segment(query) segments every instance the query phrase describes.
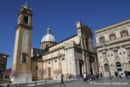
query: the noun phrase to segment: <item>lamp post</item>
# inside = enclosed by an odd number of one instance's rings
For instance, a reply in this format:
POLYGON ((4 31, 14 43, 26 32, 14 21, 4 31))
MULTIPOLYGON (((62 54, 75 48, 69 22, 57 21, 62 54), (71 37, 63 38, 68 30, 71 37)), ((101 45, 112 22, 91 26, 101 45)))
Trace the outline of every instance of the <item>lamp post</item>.
POLYGON ((37 85, 36 78, 36 73, 38 69, 37 65, 36 67, 35 72, 35 85, 37 85))
POLYGON ((61 61, 62 63, 61 59, 63 55, 64 54, 58 54, 60 64, 61 74, 62 76, 62 64, 61 61))
MULTIPOLYGON (((102 45, 106 52, 106 54, 107 56, 107 52, 106 49, 107 51, 106 47, 106 44, 109 45, 110 44, 109 41, 108 42, 107 40, 105 44, 103 41, 102 45)), ((112 79, 111 76, 109 64, 108 58, 106 57, 108 65, 109 78, 111 80, 112 79)))

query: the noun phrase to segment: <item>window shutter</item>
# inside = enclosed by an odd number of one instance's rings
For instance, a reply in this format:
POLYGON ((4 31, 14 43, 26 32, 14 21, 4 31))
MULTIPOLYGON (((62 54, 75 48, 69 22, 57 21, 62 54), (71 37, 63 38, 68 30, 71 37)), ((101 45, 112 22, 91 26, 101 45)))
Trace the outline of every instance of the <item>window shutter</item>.
POLYGON ((128 32, 128 30, 126 30, 127 36, 129 35, 128 32))
POLYGON ((101 43, 101 38, 99 38, 99 43, 101 43))
POLYGON ((111 33, 109 36, 109 40, 111 40, 111 33))
POLYGON ((105 37, 103 37, 104 43, 105 41, 105 37))
POLYGON ((122 38, 122 30, 120 33, 120 34, 122 38))
POLYGON ((116 34, 114 34, 115 40, 116 38, 116 34))

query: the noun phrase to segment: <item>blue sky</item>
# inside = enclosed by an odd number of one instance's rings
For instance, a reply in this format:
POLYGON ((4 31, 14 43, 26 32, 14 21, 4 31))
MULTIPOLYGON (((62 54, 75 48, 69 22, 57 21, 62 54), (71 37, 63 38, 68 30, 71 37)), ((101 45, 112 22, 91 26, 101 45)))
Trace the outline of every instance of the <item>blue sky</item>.
MULTIPOLYGON (((87 25, 91 28, 92 28, 93 33, 96 30, 125 20, 130 19, 130 0, 28 0, 28 5, 29 9, 31 7, 33 11, 33 17, 32 24, 33 28, 32 33, 32 48, 40 48, 40 43, 42 38, 46 33, 46 29, 49 27, 57 42, 59 42, 75 34, 76 34, 76 21, 80 20, 83 23, 87 25)), ((14 45, 15 33, 15 28, 17 24, 17 21, 18 11, 25 2, 27 0, 0 0, 0 52, 1 52, 5 53, 11 56, 8 59, 7 68, 11 67, 12 65, 12 61, 14 45)), ((94 41, 94 45, 96 45, 95 42, 95 36, 93 40, 94 41)))

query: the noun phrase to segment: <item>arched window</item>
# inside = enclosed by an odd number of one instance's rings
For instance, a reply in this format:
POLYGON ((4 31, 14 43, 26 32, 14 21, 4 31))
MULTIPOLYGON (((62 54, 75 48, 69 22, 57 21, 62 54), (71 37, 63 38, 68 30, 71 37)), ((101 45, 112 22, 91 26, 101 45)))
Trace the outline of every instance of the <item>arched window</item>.
POLYGON ((110 71, 109 70, 108 64, 104 64, 105 73, 106 72, 110 71))
POLYGON ((47 43, 46 46, 47 49, 49 47, 47 43))
POLYGON ((62 58, 62 61, 66 59, 64 58, 62 58))
POLYGON ((27 24, 28 24, 28 17, 26 16, 24 16, 24 23, 27 24))
POLYGON ((57 60, 54 61, 57 62, 57 60))
POLYGON ((22 53, 22 63, 27 63, 27 54, 26 53, 22 53))

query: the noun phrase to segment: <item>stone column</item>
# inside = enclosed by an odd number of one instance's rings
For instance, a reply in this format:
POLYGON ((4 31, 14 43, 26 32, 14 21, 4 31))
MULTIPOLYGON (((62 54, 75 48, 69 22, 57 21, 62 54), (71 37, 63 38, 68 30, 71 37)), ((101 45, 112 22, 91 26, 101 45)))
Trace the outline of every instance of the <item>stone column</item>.
POLYGON ((84 72, 82 73, 87 73, 87 61, 86 63, 87 58, 87 54, 85 54, 83 55, 84 59, 84 66, 83 64, 84 68, 84 72))
POLYGON ((89 57, 90 56, 86 55, 86 64, 87 62, 86 67, 87 74, 90 74, 90 66, 89 57))
POLYGON ((79 64, 79 60, 76 60, 76 64, 75 62, 76 66, 76 77, 79 78, 80 73, 79 64))
POLYGON ((121 63, 120 61, 122 67, 122 71, 125 70, 125 64, 124 66, 125 61, 122 49, 124 47, 120 46, 121 59, 121 63))
POLYGON ((53 59, 51 60, 52 62, 52 80, 54 80, 53 77, 53 73, 54 75, 53 70, 53 59))
POLYGON ((47 60, 45 63, 45 67, 46 71, 45 78, 47 78, 48 71, 47 66, 47 60))

